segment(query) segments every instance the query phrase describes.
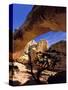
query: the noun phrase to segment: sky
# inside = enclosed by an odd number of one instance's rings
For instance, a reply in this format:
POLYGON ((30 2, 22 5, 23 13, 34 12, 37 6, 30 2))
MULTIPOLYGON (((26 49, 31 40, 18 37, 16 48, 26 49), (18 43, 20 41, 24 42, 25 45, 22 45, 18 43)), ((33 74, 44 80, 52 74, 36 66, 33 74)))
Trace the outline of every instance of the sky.
POLYGON ((13 4, 13 31, 21 26, 24 22, 25 21, 28 14, 31 10, 32 9, 32 5, 19 4, 13 4))
POLYGON ((43 35, 38 36, 34 39, 37 43, 38 42, 42 39, 47 40, 48 41, 48 45, 49 47, 55 43, 56 43, 62 40, 66 40, 66 32, 60 32, 62 31, 57 32, 51 31, 50 32, 42 34, 43 35))
MULTIPOLYGON (((25 21, 27 16, 31 10, 33 6, 32 5, 18 4, 14 4, 13 7, 13 31, 17 28, 21 26, 24 22, 25 21)), ((45 33, 35 38, 36 43, 37 42, 41 40, 42 39, 46 39, 48 42, 49 47, 53 44, 57 42, 62 40, 66 40, 66 33, 64 32, 55 32, 51 31, 47 33, 45 33)))

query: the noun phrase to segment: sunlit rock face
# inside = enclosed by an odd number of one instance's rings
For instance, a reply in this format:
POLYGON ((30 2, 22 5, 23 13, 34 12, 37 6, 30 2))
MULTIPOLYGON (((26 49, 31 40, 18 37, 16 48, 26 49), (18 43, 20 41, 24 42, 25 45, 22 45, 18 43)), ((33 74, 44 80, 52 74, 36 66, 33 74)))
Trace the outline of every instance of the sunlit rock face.
POLYGON ((24 53, 28 53, 30 51, 28 51, 30 46, 35 46, 37 44, 35 40, 32 40, 28 42, 24 49, 24 53))
POLYGON ((37 52, 42 52, 43 53, 48 50, 48 45, 47 40, 41 40, 41 41, 37 43, 37 52))
POLYGON ((17 62, 15 62, 13 63, 14 67, 13 65, 13 70, 10 70, 9 77, 9 78, 11 85, 17 86, 18 84, 18 86, 21 85, 25 84, 29 79, 31 76, 31 75, 27 73, 28 70, 25 65, 22 64, 17 62), (19 69, 17 71, 15 67, 14 69, 15 66, 19 69), (12 83, 11 84, 11 82, 12 82, 12 83))
POLYGON ((29 41, 26 45, 21 55, 17 60, 19 62, 24 63, 28 63, 29 59, 28 55, 29 51, 30 46, 31 48, 32 49, 30 53, 32 53, 31 56, 32 57, 34 57, 36 53, 36 48, 37 44, 35 40, 31 40, 33 41, 29 41), (33 52, 34 50, 34 54, 33 52), (33 54, 33 55, 32 56, 32 54, 33 54))

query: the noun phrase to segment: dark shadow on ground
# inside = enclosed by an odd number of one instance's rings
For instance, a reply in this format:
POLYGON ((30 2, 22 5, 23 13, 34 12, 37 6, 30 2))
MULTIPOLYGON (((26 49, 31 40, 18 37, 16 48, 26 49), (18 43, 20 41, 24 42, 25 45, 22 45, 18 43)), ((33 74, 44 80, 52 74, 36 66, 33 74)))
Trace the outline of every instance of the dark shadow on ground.
POLYGON ((61 83, 66 83, 66 71, 61 72, 58 73, 54 76, 50 76, 48 79, 48 84, 52 84, 61 83))
POLYGON ((22 84, 20 82, 16 80, 16 81, 9 80, 9 85, 14 86, 20 86, 22 84))

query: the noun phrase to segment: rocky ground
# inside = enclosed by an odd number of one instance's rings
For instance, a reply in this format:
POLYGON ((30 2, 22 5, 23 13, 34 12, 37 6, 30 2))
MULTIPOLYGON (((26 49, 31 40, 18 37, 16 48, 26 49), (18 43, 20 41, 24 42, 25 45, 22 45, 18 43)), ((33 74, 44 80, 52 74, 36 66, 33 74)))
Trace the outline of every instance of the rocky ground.
MULTIPOLYGON (((26 68, 26 66, 20 63, 16 62, 15 61, 14 66, 17 66, 18 67, 16 71, 14 68, 14 74, 12 76, 11 72, 12 74, 12 70, 10 71, 9 78, 10 76, 9 80, 10 78, 10 83, 14 82, 12 83, 15 85, 27 85, 36 84, 36 83, 33 79, 31 74, 30 73, 31 71, 30 70, 26 68)), ((54 75, 58 72, 48 71, 49 70, 44 70, 42 73, 40 78, 41 82, 47 83, 48 77, 52 75, 54 75)), ((37 70, 32 71, 35 73, 36 71, 37 70)))

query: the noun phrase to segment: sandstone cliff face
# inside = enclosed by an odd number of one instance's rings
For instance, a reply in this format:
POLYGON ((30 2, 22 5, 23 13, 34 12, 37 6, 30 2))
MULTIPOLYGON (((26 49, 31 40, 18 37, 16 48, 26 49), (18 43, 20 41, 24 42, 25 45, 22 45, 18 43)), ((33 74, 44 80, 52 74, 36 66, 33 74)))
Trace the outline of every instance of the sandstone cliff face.
POLYGON ((66 54, 66 41, 62 41, 64 40, 60 41, 53 45, 48 49, 52 50, 56 50, 60 52, 62 52, 66 54))
POLYGON ((46 40, 41 40, 41 41, 37 43, 37 52, 41 52, 44 53, 47 49, 48 51, 48 44, 46 40))
POLYGON ((55 66, 55 70, 64 71, 66 71, 66 41, 61 41, 55 44, 50 47, 50 50, 57 50, 55 51, 60 52, 59 54, 61 58, 60 62, 55 66))

